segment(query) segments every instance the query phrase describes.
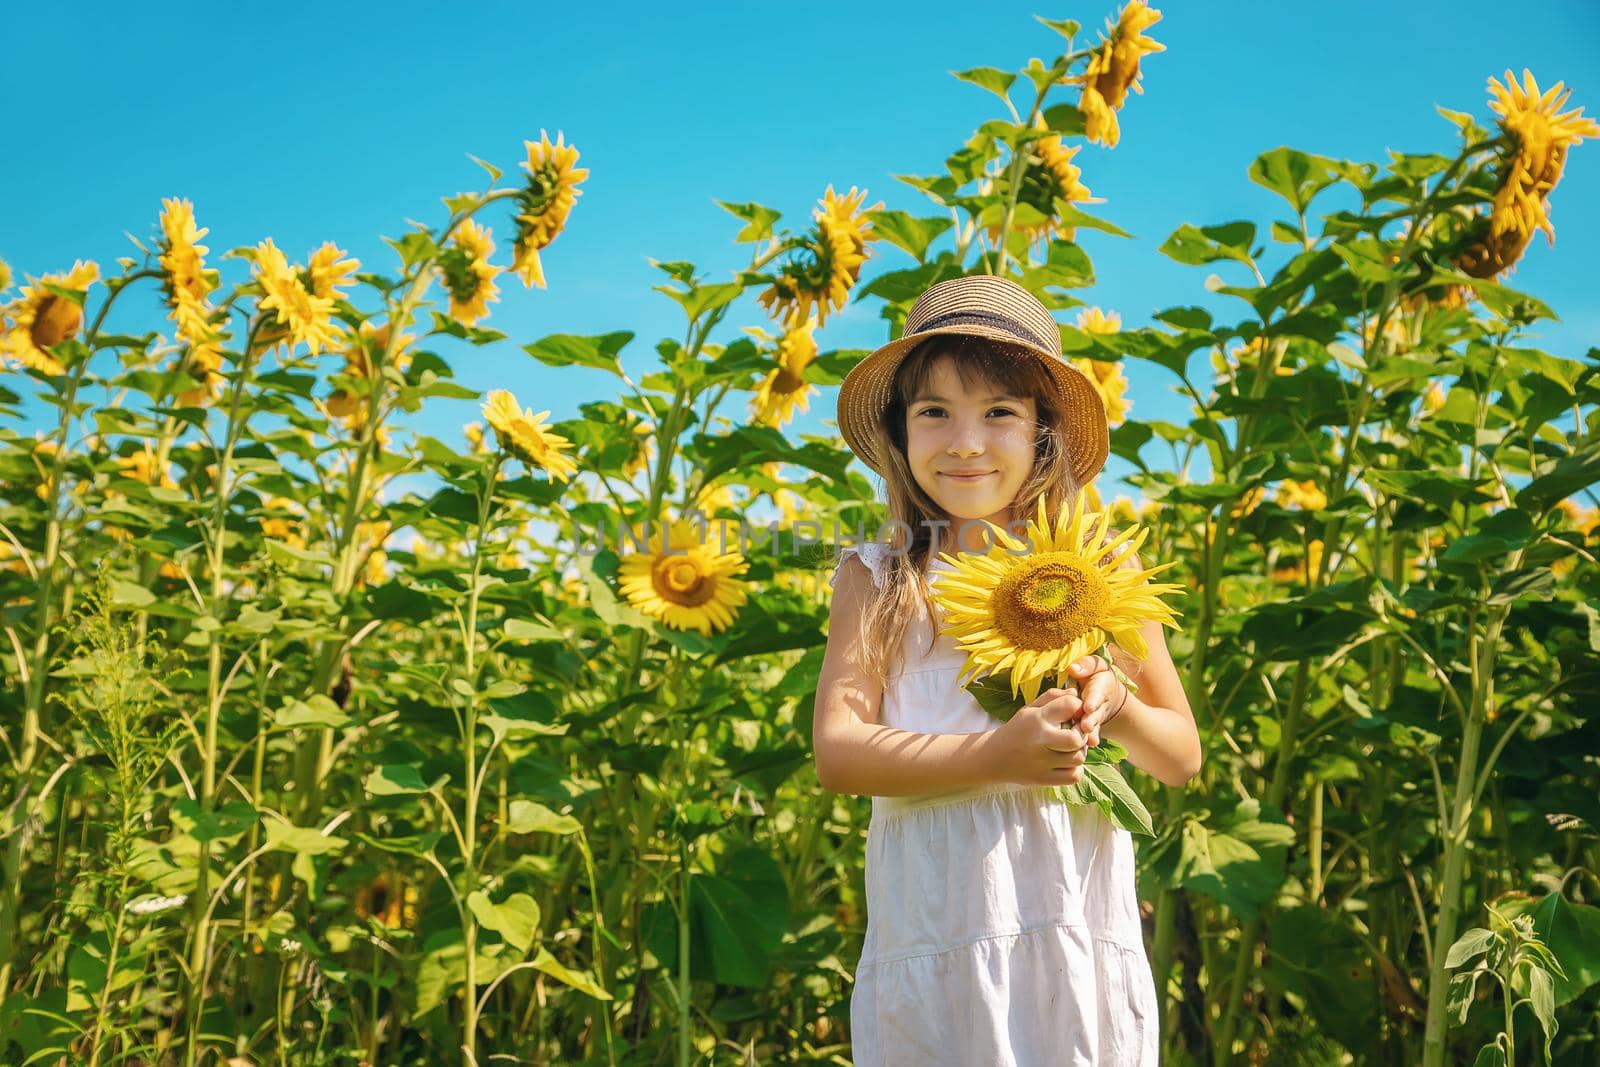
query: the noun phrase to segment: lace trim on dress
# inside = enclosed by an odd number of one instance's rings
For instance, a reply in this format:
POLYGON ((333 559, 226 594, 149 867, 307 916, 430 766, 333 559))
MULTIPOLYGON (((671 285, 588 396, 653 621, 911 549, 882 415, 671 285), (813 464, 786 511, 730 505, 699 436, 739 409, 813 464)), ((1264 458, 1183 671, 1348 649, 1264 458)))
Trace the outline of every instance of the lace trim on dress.
POLYGON ((870 572, 875 586, 882 589, 884 581, 883 562, 889 546, 869 541, 857 546, 846 546, 841 549, 841 555, 839 563, 829 580, 830 587, 836 586, 837 578, 840 570, 851 555, 859 556, 870 572))

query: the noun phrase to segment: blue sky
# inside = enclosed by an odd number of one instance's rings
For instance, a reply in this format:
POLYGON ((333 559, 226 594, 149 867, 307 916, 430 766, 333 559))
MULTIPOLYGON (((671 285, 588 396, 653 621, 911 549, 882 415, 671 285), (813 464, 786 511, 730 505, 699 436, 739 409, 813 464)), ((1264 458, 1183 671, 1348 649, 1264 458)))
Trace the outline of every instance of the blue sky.
MULTIPOLYGON (((505 343, 451 354, 459 381, 475 389, 510 386, 527 405, 569 419, 584 400, 615 397, 608 377, 537 365, 518 345, 549 333, 636 332, 623 361, 631 371, 650 370, 658 338, 682 336, 682 316, 646 259, 692 260, 717 281, 747 261, 749 247, 732 244, 738 224, 711 201, 762 201, 802 226, 825 186, 862 186, 892 209, 937 213, 894 174, 931 174, 1000 104, 947 72, 986 64, 1011 69, 1057 48, 1060 39, 1032 17, 1073 18, 1096 30, 1116 5, 932 2, 915 5, 694 5, 564 5, 553 19, 533 5, 166 5, 36 5, 12 13, 0 92, 12 104, 8 159, 0 171, 0 254, 20 276, 135 253, 122 234, 153 235, 162 196, 190 197, 213 253, 271 236, 294 259, 333 239, 372 269, 393 273, 397 259, 379 239, 445 217, 440 198, 482 184, 469 152, 511 171, 542 127, 577 144, 591 173, 567 230, 543 256, 550 289, 527 291, 508 275, 488 325, 512 335, 505 343)), ((1253 157, 1280 144, 1347 159, 1382 160, 1388 150, 1453 152, 1457 133, 1433 105, 1471 112, 1487 125, 1486 78, 1530 66, 1542 87, 1563 79, 1587 114, 1600 115, 1600 5, 1589 2, 1488 3, 1287 5, 1252 2, 1158 5, 1164 16, 1151 32, 1167 49, 1144 60, 1143 96, 1129 96, 1117 149, 1087 145, 1078 157, 1101 214, 1135 235, 1131 242, 1083 230, 1099 283, 1078 295, 1141 327, 1162 307, 1197 303, 1232 319, 1237 305, 1202 288, 1207 269, 1179 266, 1154 251, 1176 226, 1253 219, 1263 235, 1280 202, 1245 176, 1253 157)), ((1563 316, 1530 343, 1575 358, 1600 340, 1600 142, 1578 146, 1552 199, 1556 247, 1538 236, 1510 283, 1542 297, 1563 316)), ((1133 416, 1187 421, 1187 406, 1162 368, 1129 362, 1133 416)), ((818 337, 824 348, 872 346, 888 339, 874 300, 832 319, 818 337)), ((476 404, 437 401, 407 424, 455 441, 476 404)), ((786 432, 829 433, 836 390, 826 389, 786 432)), ((766 318, 750 298, 729 315, 724 341, 766 318)), ((144 309, 129 307, 125 327, 160 325, 154 292, 144 309)), ((911 262, 885 243, 868 273, 911 262)), ((509 257, 508 216, 489 216, 503 257, 509 257)))

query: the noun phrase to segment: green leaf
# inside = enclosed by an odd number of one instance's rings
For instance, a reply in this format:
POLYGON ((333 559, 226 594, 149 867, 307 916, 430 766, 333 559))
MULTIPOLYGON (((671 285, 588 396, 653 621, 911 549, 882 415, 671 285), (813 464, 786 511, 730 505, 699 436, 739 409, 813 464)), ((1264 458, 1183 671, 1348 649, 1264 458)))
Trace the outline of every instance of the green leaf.
POLYGON ((1571 454, 1543 466, 1539 473, 1516 494, 1516 502, 1519 508, 1536 513, 1547 511, 1563 499, 1600 481, 1600 443, 1592 440, 1571 454))
POLYGON ((1505 909, 1510 915, 1527 914, 1532 916, 1536 934, 1557 960, 1564 974, 1554 976, 1554 1002, 1558 1007, 1570 1003, 1600 982, 1600 906, 1569 902, 1557 892, 1535 900, 1524 898, 1514 899, 1505 909))
POLYGON ((598 999, 608 1001, 614 999, 586 972, 573 971, 559 962, 541 945, 532 962, 535 968, 572 988, 598 999))
POLYGON ((917 218, 905 212, 881 210, 872 214, 872 225, 875 233, 909 253, 920 262, 925 261, 928 246, 943 233, 954 225, 950 218, 933 217, 917 218))
POLYGON ((694 323, 708 312, 716 310, 729 304, 743 292, 744 286, 736 282, 709 285, 694 285, 686 291, 666 286, 656 286, 652 288, 669 296, 682 306, 690 322, 694 323))
POLYGON ((966 691, 976 699, 985 712, 1000 722, 1007 722, 1021 709, 1020 696, 1014 693, 1009 680, 1009 672, 996 671, 975 680, 965 686, 966 691))
POLYGON ((259 822, 259 816, 253 806, 241 801, 225 803, 208 813, 204 811, 198 801, 182 797, 173 804, 175 826, 198 841, 227 841, 240 837, 259 822))
POLYGON ((544 805, 528 800, 518 799, 510 802, 507 819, 503 825, 505 832, 522 834, 540 832, 568 835, 580 832, 582 828, 581 823, 572 816, 559 814, 544 805))
POLYGON ((1341 165, 1333 160, 1281 146, 1261 155, 1251 165, 1248 173, 1252 180, 1285 198, 1302 215, 1318 192, 1339 180, 1342 175, 1341 165))
POLYGON ((738 204, 715 200, 718 205, 746 223, 745 227, 734 237, 735 243, 759 242, 772 236, 773 226, 781 217, 781 213, 775 210, 753 202, 738 204))
MULTIPOLYGON (((1498 1042, 1483 1046, 1474 1060, 1472 1067, 1507 1067, 1507 1060, 1505 1052, 1498 1042)), ((1465 1022, 1464 1015, 1461 1021, 1465 1022)))
MULTIPOLYGON (((789 926, 789 900, 782 872, 775 860, 761 848, 747 845, 732 850, 718 859, 718 873, 694 872, 690 880, 690 973, 692 977, 750 989, 766 988, 776 953, 789 926)), ((675 961, 678 957, 677 923, 671 920, 671 910, 663 907, 651 913, 655 921, 646 923, 646 943, 659 959, 675 961)))
POLYGON ((1473 928, 1464 932, 1450 948, 1445 961, 1445 969, 1455 969, 1472 959, 1485 953, 1494 942, 1495 936, 1492 931, 1484 928, 1473 928))
POLYGON ((1555 1015, 1554 987, 1551 974, 1544 967, 1534 966, 1529 973, 1530 995, 1531 1006, 1544 1034, 1543 1054, 1546 1065, 1551 1062, 1551 1043, 1559 1028, 1555 1015))
POLYGON ((1008 92, 1016 77, 1015 73, 1011 73, 990 67, 980 67, 962 71, 950 71, 957 79, 976 85, 989 91, 1003 100, 1008 100, 1008 92))
POLYGON ((110 584, 112 607, 128 609, 144 609, 155 603, 157 599, 153 593, 141 586, 128 581, 114 580, 110 584))
POLYGON ((265 842, 272 850, 293 852, 300 856, 309 856, 329 854, 341 851, 348 842, 345 838, 321 833, 316 828, 296 826, 279 816, 274 815, 265 821, 265 842))
POLYGON ((1085 781, 1092 782, 1099 796, 1109 803, 1108 817, 1120 828, 1148 837, 1155 837, 1151 815, 1137 794, 1127 783, 1114 762, 1085 762, 1085 781))
POLYGON ((349 723, 349 717, 328 695, 316 694, 304 701, 295 700, 274 716, 274 726, 281 728, 310 726, 325 727, 340 727, 349 723))
POLYGON ((627 331, 618 331, 598 336, 582 336, 559 334, 551 335, 524 346, 524 351, 546 365, 554 367, 581 366, 609 371, 620 378, 622 374, 618 354, 634 335, 627 331))
POLYGON ((369 796, 387 796, 417 794, 431 792, 449 779, 449 774, 442 775, 431 784, 424 781, 419 767, 415 765, 383 765, 370 772, 363 783, 369 796))
POLYGON ((368 845, 387 852, 423 858, 432 853, 433 849, 444 836, 444 831, 430 831, 415 835, 379 837, 361 832, 354 832, 352 836, 368 845))
POLYGON ((486 893, 478 889, 467 897, 468 907, 481 926, 500 934, 507 943, 524 952, 530 949, 538 933, 541 913, 537 900, 525 893, 514 893, 499 904, 492 903, 486 893))
POLYGON ((1225 258, 1248 264, 1251 260, 1249 245, 1254 240, 1255 224, 1247 222, 1234 222, 1228 224, 1198 227, 1185 223, 1172 233, 1158 250, 1178 262, 1189 265, 1200 265, 1225 258))

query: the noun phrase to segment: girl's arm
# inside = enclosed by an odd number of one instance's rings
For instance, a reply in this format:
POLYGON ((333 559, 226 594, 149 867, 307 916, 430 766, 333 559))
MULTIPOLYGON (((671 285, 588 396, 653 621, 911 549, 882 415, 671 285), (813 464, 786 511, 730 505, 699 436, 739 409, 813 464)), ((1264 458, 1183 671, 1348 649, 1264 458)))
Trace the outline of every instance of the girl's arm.
POLYGON ((854 795, 900 796, 934 793, 1000 781, 993 759, 994 731, 971 734, 928 734, 899 730, 879 723, 883 687, 863 665, 861 624, 873 587, 866 565, 853 556, 842 565, 836 583, 830 613, 828 642, 818 681, 813 726, 813 745, 819 784, 830 791, 854 795))
MULTIPOLYGON (((1150 655, 1141 663, 1113 645, 1112 661, 1140 687, 1137 694, 1129 692, 1120 712, 1102 726, 1100 734, 1127 749, 1129 762, 1169 786, 1180 787, 1200 772, 1203 756, 1198 732, 1183 684, 1170 655, 1161 623, 1148 619, 1139 626, 1150 655)), ((1107 713, 1118 705, 1122 685, 1114 683, 1107 713)), ((1125 566, 1141 567, 1135 556, 1125 566)))

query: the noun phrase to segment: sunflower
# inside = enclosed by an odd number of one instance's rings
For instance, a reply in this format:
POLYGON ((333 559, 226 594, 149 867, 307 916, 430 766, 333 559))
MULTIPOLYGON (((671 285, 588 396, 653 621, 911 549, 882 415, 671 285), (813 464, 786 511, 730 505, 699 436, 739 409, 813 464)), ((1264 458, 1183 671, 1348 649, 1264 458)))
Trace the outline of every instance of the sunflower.
POLYGON ((305 343, 312 356, 336 346, 340 337, 340 329, 330 320, 336 299, 309 289, 270 237, 256 246, 254 257, 256 278, 264 291, 258 308, 274 313, 274 323, 263 338, 274 340, 286 335, 292 344, 305 343))
POLYGON ((702 543, 693 523, 680 519, 670 523, 670 532, 656 527, 653 538, 637 537, 634 543, 645 543, 649 550, 625 554, 618 567, 620 592, 634 608, 674 629, 698 631, 704 636, 727 629, 748 595, 743 582, 734 576, 744 573, 749 564, 738 551, 720 552, 709 543, 702 543))
POLYGON ((1265 488, 1258 484, 1249 490, 1230 507, 1230 515, 1237 518, 1243 518, 1254 512, 1265 497, 1265 488))
POLYGON ((1286 481, 1280 484, 1277 499, 1278 503, 1284 507, 1310 511, 1324 510, 1327 505, 1326 495, 1311 481, 1286 481))
POLYGON ((787 323, 809 320, 814 306, 819 324, 824 324, 829 313, 843 308, 869 254, 868 243, 879 238, 871 231, 869 215, 883 207, 881 202, 868 209, 860 210, 867 193, 853 188, 841 198, 830 185, 813 213, 817 228, 805 239, 802 254, 784 265, 771 286, 757 297, 774 318, 787 323))
POLYGON ((471 219, 465 219, 452 235, 453 246, 439 257, 440 270, 449 294, 449 312, 451 317, 470 327, 489 314, 488 303, 498 301, 498 288, 494 280, 500 270, 489 262, 495 248, 490 229, 479 225, 471 219))
POLYGON ((483 423, 474 422, 463 425, 462 429, 464 436, 467 440, 472 454, 485 454, 490 450, 485 440, 483 423))
POLYGON ((210 309, 206 299, 215 287, 215 275, 205 270, 203 258, 209 247, 197 243, 210 231, 196 226, 192 203, 188 199, 165 198, 159 221, 163 232, 160 248, 159 263, 165 275, 163 286, 170 308, 169 317, 176 325, 179 336, 192 346, 206 343, 210 337, 210 309))
MULTIPOLYGON (((1220 348, 1212 348, 1211 359, 1214 371, 1219 381, 1235 380, 1244 370, 1256 371, 1265 348, 1265 338, 1259 335, 1223 355, 1220 348)), ((1295 373, 1295 369, 1280 362, 1274 369, 1275 376, 1290 376, 1295 373)))
POLYGON ((1141 59, 1145 54, 1164 51, 1166 47, 1144 35, 1144 31, 1161 19, 1161 12, 1150 7, 1142 0, 1131 0, 1120 12, 1116 25, 1106 22, 1110 37, 1102 32, 1101 41, 1082 74, 1062 79, 1065 83, 1081 85, 1082 91, 1078 107, 1085 117, 1085 134, 1090 141, 1112 148, 1118 143, 1120 133, 1115 113, 1123 107, 1129 89, 1141 94, 1143 90, 1139 84, 1141 59))
POLYGON ((1321 563, 1324 545, 1320 539, 1312 539, 1308 544, 1307 552, 1303 557, 1292 559, 1275 567, 1271 577, 1277 582, 1300 582, 1309 585, 1314 574, 1318 573, 1321 563))
POLYGON ((61 375, 66 369, 49 351, 52 347, 79 334, 83 324, 82 306, 79 302, 50 291, 47 286, 54 285, 68 290, 83 291, 99 279, 99 268, 93 261, 75 261, 74 266, 66 272, 46 274, 30 286, 23 286, 18 299, 3 310, 10 321, 0 342, 0 355, 8 355, 26 367, 51 375, 61 375))
POLYGON ((574 167, 579 155, 575 146, 563 144, 561 132, 553 145, 545 131, 541 130, 541 142, 525 141, 528 158, 522 165, 529 172, 529 183, 518 195, 517 235, 515 240, 511 270, 516 273, 526 287, 547 287, 538 252, 552 243, 563 230, 580 191, 576 187, 588 177, 589 170, 574 167))
MULTIPOLYGON (((376 326, 368 319, 360 323, 358 336, 352 340, 343 352, 345 363, 342 373, 348 377, 370 382, 375 376, 376 357, 381 357, 390 345, 390 323, 376 326)), ((342 388, 329 395, 326 405, 330 415, 345 420, 347 427, 353 430, 365 423, 367 404, 365 398, 342 388)), ((402 372, 406 369, 412 357, 410 347, 416 339, 411 335, 401 332, 395 343, 395 351, 390 357, 394 366, 402 372)))
POLYGON ((780 427, 794 417, 796 410, 804 411, 809 409, 809 395, 817 391, 804 380, 804 372, 819 353, 813 333, 818 321, 813 317, 798 325, 791 324, 778 340, 774 368, 759 385, 751 402, 752 420, 759 424, 780 427))
POLYGON ((482 408, 483 415, 495 432, 501 447, 524 461, 530 468, 537 466, 549 476, 565 482, 577 471, 577 464, 563 452, 572 445, 570 440, 547 429, 542 424, 550 413, 546 411, 536 414, 520 408, 513 394, 506 390, 491 390, 482 408))
POLYGON ((1562 175, 1568 150, 1586 137, 1600 137, 1600 124, 1583 116, 1581 108, 1561 112, 1570 94, 1561 81, 1542 94, 1530 70, 1524 68, 1521 86, 1508 68, 1504 73, 1505 85, 1489 77, 1490 108, 1499 115, 1498 124, 1511 143, 1512 153, 1500 162, 1499 177, 1486 230, 1458 257, 1457 264, 1471 276, 1487 279, 1513 269, 1536 231, 1543 231, 1553 247, 1554 231, 1548 215, 1548 197, 1562 175))
MULTIPOLYGON (((1032 143, 1019 181, 1018 202, 1029 205, 1044 217, 1045 221, 1022 229, 1031 245, 1039 245, 1057 237, 1067 240, 1075 239, 1076 228, 1055 220, 1055 201, 1062 200, 1071 203, 1104 203, 1104 198, 1094 197, 1081 180, 1081 170, 1072 160, 1082 145, 1065 146, 1060 135, 1050 134, 1032 143)), ((998 222, 986 229, 991 243, 999 242, 1001 226, 998 222)), ((1041 115, 1034 124, 1041 130, 1048 127, 1041 115)))
POLYGON ((264 537, 273 539, 295 548, 304 548, 307 544, 300 530, 300 524, 296 519, 282 517, 283 513, 294 514, 299 506, 291 499, 280 497, 269 497, 262 503, 265 510, 279 514, 274 517, 263 518, 260 523, 261 532, 264 537))
POLYGON ((176 489, 178 485, 171 476, 170 465, 158 472, 158 458, 156 452, 146 443, 141 449, 129 455, 116 458, 120 475, 152 486, 158 485, 163 488, 176 489))
POLYGON ((356 527, 355 540, 367 553, 363 567, 356 580, 358 586, 380 584, 387 578, 387 557, 383 547, 392 531, 392 525, 387 519, 370 522, 359 522, 356 527))
POLYGON ((1424 414, 1429 415, 1436 413, 1443 408, 1446 402, 1446 394, 1441 384, 1436 381, 1431 381, 1422 399, 1422 410, 1424 414))
POLYGON ((629 459, 624 462, 621 468, 621 475, 631 482, 643 470, 653 457, 654 451, 652 439, 654 428, 648 421, 640 420, 634 423, 632 429, 634 449, 629 459))
MULTIPOLYGON (((1101 360, 1073 357, 1070 362, 1093 384, 1103 403, 1109 426, 1114 427, 1123 423, 1132 404, 1126 397, 1128 382, 1123 375, 1120 361, 1101 360)), ((1120 317, 1116 312, 1105 313, 1095 306, 1080 313, 1076 321, 1077 327, 1085 332, 1100 334, 1114 334, 1120 331, 1120 317)))
POLYGON ((353 276, 360 266, 359 260, 342 258, 348 254, 331 242, 325 242, 310 258, 306 271, 309 282, 308 287, 316 296, 335 301, 346 300, 346 295, 343 290, 354 284, 353 276))
POLYGON ((0 258, 0 292, 3 292, 10 287, 12 278, 11 270, 4 260, 0 258))
POLYGON ((1072 662, 1112 641, 1142 660, 1150 654, 1140 624, 1150 619, 1177 629, 1176 614, 1159 599, 1163 594, 1181 591, 1181 586, 1149 583, 1147 579, 1175 564, 1175 560, 1150 569, 1138 568, 1136 553, 1149 531, 1131 526, 1106 542, 1110 513, 1089 510, 1087 492, 1081 489, 1069 515, 1064 507, 1051 523, 1041 496, 1036 517, 1028 522, 1024 540, 990 524, 995 543, 984 553, 939 554, 954 569, 936 576, 933 597, 946 614, 941 633, 954 637, 967 656, 957 683, 1005 671, 1013 695, 1032 703, 1051 675, 1066 671, 1072 662))

